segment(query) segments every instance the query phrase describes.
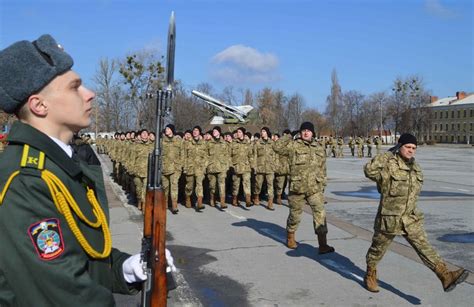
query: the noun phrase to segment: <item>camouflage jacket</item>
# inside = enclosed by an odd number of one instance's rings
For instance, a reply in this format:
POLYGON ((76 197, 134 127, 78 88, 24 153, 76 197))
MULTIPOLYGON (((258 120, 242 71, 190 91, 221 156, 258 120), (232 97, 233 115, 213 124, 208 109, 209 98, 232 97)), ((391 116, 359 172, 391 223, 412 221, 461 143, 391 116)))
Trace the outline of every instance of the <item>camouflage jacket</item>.
POLYGON ((133 154, 131 158, 131 162, 130 173, 138 177, 145 178, 147 177, 148 165, 148 155, 152 152, 154 147, 154 143, 150 142, 142 142, 136 144, 133 149, 133 154))
POLYGON ((400 155, 389 152, 375 156, 364 168, 365 176, 377 183, 377 187, 381 196, 377 215, 374 228, 377 231, 393 234, 403 234, 403 229, 415 222, 423 220, 423 214, 417 210, 416 204, 423 182, 423 175, 420 166, 415 162, 405 162, 400 155))
POLYGON ((277 156, 273 149, 272 144, 273 146, 273 141, 269 139, 267 140, 259 139, 254 145, 254 153, 255 169, 257 173, 261 173, 265 174, 274 173, 277 160, 277 156))
POLYGON ((208 161, 207 168, 207 173, 218 173, 227 172, 230 166, 230 155, 229 150, 228 143, 221 138, 217 139, 213 138, 207 144, 207 151, 208 155, 207 157, 208 161))
POLYGON ((290 175, 290 192, 302 194, 312 195, 318 193, 323 193, 326 185, 327 176, 326 173, 326 157, 325 150, 314 140, 308 142, 301 139, 298 139, 293 142, 290 137, 284 136, 274 144, 274 148, 277 153, 288 156, 289 157, 290 175))
POLYGON ((253 165, 253 161, 252 150, 250 141, 246 140, 242 140, 236 139, 231 144, 231 155, 232 165, 236 174, 241 174, 245 173, 250 172, 253 165))
POLYGON ((183 150, 182 141, 180 138, 163 136, 162 139, 162 164, 163 168, 162 173, 164 175, 170 175, 174 173, 180 173, 182 168, 183 162, 183 150))
POLYGON ((184 162, 183 171, 188 175, 195 175, 204 174, 207 166, 208 161, 207 150, 207 143, 202 139, 197 140, 193 139, 188 141, 183 141, 183 146, 184 162))

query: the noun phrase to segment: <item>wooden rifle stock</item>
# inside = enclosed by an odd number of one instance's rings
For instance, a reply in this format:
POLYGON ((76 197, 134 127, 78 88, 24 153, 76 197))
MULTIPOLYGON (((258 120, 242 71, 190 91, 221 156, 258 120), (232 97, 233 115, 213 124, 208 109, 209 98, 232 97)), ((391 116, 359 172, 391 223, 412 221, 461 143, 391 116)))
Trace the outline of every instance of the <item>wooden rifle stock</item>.
POLYGON ((165 251, 166 229, 166 205, 164 192, 160 189, 155 189, 147 188, 144 221, 144 238, 150 238, 149 254, 147 261, 148 268, 151 268, 150 281, 150 288, 142 290, 150 293, 145 293, 146 301, 143 306, 158 307, 166 306, 167 302, 166 258, 165 251))

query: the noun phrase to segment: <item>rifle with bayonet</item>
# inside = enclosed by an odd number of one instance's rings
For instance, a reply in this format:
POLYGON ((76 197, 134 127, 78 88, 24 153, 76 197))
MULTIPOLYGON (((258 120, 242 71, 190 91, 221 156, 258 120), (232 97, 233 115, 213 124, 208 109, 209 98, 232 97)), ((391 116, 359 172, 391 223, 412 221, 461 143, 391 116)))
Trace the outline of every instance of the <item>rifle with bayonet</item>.
POLYGON ((144 211, 144 224, 142 244, 142 259, 147 279, 143 285, 142 294, 142 306, 158 307, 162 307, 166 306, 169 280, 167 281, 167 267, 165 251, 166 243, 166 215, 167 203, 161 182, 162 168, 161 153, 162 155, 162 144, 161 140, 165 117, 170 112, 171 102, 173 95, 174 69, 175 33, 175 23, 174 12, 172 12, 169 25, 166 68, 166 87, 157 91, 156 120, 156 137, 154 150, 149 154, 148 161, 147 187, 144 211))

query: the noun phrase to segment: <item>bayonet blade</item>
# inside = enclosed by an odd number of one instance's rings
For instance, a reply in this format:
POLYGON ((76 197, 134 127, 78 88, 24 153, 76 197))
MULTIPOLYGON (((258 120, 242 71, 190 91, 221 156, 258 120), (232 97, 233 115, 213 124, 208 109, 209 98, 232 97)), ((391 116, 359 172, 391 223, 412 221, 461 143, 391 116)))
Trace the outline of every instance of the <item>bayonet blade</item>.
POLYGON ((169 25, 168 37, 167 46, 166 71, 166 82, 167 90, 172 90, 173 85, 174 81, 174 71, 175 49, 176 34, 175 15, 173 11, 170 18, 169 25))

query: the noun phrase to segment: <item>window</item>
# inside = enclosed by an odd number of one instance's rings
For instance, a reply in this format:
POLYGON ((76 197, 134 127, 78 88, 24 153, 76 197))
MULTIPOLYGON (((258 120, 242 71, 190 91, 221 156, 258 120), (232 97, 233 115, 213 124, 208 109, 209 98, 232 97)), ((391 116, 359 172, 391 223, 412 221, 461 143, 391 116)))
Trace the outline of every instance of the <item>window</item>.
POLYGON ((438 141, 438 137, 439 136, 435 135, 435 141, 438 141))
POLYGON ((446 111, 446 118, 450 117, 449 116, 449 111, 446 111))
POLYGON ((455 125, 453 122, 451 125, 451 129, 452 131, 455 130, 455 125))
POLYGON ((437 131, 437 124, 434 124, 434 131, 437 131))
POLYGON ((460 118, 461 116, 461 110, 458 110, 458 114, 457 117, 460 118))
POLYGON ((455 115, 455 111, 453 109, 451 112, 451 117, 453 120, 455 116, 453 115, 455 115))
POLYGON ((445 131, 448 131, 448 124, 446 124, 446 126, 444 127, 446 127, 445 131))
POLYGON ((440 112, 440 119, 444 118, 443 117, 443 112, 440 112))
POLYGON ((474 113, 474 111, 472 108, 470 111, 470 117, 473 117, 474 113))
POLYGON ((473 123, 470 123, 470 131, 474 130, 473 129, 473 123))
POLYGON ((434 118, 437 119, 437 117, 438 113, 436 112, 434 112, 434 118))
POLYGON ((457 127, 458 131, 460 131, 460 124, 458 122, 457 127))
POLYGON ((466 118, 467 116, 467 110, 463 110, 463 117, 466 118))

